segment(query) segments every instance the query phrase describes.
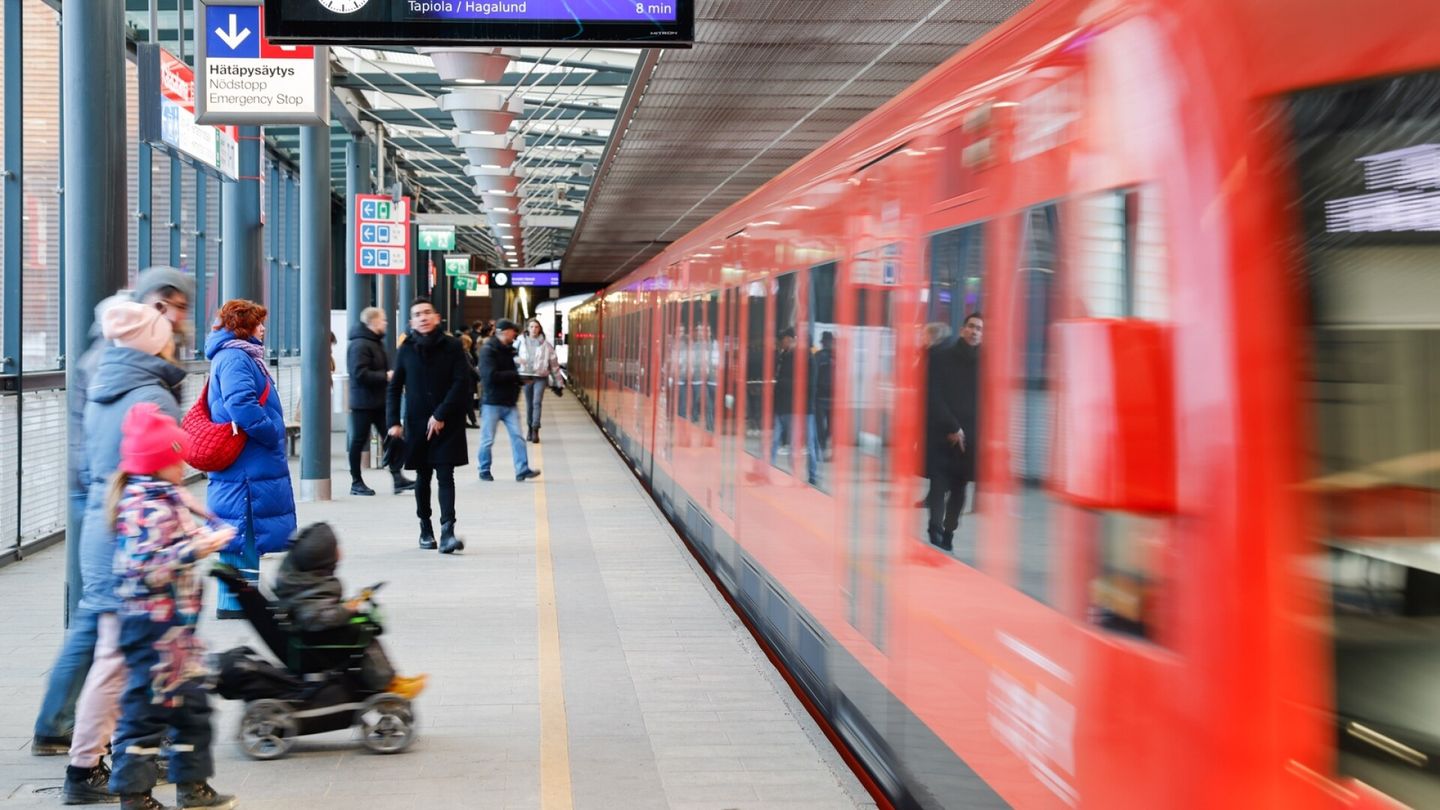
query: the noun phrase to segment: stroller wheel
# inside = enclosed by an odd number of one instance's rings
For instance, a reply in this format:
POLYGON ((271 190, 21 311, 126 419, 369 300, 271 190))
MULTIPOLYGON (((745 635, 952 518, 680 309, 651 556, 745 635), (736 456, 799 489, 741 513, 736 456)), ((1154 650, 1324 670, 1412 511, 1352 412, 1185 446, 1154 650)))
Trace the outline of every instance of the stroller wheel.
POLYGON ((382 693, 367 700, 359 715, 362 741, 366 748, 376 753, 392 754, 402 752, 413 742, 415 735, 415 717, 413 708, 408 700, 391 693, 382 693))
POLYGON ((258 760, 273 760, 284 756, 291 747, 298 731, 288 703, 272 699, 261 699, 248 704, 241 723, 241 743, 247 755, 258 760))

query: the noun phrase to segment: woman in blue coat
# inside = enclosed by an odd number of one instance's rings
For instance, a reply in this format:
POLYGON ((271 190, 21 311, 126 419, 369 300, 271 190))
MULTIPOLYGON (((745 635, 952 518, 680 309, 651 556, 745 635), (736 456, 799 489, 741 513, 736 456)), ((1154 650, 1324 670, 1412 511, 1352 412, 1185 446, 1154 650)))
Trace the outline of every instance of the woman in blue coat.
MULTIPOLYGON (((281 402, 266 364, 263 345, 268 309, 257 303, 237 298, 224 304, 206 344, 205 354, 211 363, 208 402, 213 422, 234 422, 248 437, 243 451, 229 468, 210 474, 207 499, 212 514, 237 528, 236 540, 221 556, 221 560, 240 570, 250 581, 258 580, 260 555, 285 550, 296 527, 295 505, 285 444, 285 423, 281 402)), ((242 617, 236 596, 222 585, 217 610, 219 619, 242 617)))

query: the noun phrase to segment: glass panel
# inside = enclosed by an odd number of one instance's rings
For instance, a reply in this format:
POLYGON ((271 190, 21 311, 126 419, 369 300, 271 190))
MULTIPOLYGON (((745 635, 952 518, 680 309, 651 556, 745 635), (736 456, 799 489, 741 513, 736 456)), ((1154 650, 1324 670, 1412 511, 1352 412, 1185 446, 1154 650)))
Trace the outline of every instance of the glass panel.
POLYGON ((835 401, 836 335, 840 331, 835 307, 837 264, 832 262, 811 268, 809 282, 809 321, 805 334, 810 353, 808 361, 807 408, 807 479, 810 484, 830 492, 829 473, 832 455, 832 434, 831 427, 835 401))
POLYGON ((974 493, 977 470, 980 351, 984 322, 980 311, 984 268, 984 224, 976 224, 937 234, 930 239, 931 281, 927 323, 923 335, 925 396, 919 404, 923 418, 923 472, 926 479, 921 506, 925 507, 918 536, 969 565, 976 564, 977 520, 964 518, 967 508, 972 515, 977 510, 974 493))
POLYGON ((718 292, 711 292, 706 298, 706 318, 701 341, 701 366, 704 383, 703 407, 705 430, 712 435, 715 430, 717 391, 718 386, 717 369, 720 362, 720 353, 718 340, 719 296, 718 292))
POLYGON ((55 101, 59 78, 59 31, 56 12, 40 0, 28 0, 22 6, 23 34, 23 131, 22 232, 22 341, 23 365, 26 372, 57 368, 64 347, 60 331, 60 239, 61 201, 58 194, 60 159, 60 119, 55 101))
POLYGON ((746 425, 745 448, 747 453, 758 458, 761 454, 763 427, 762 400, 765 385, 766 323, 766 282, 755 281, 746 286, 747 309, 745 382, 745 415, 746 425))
POLYGON ((1379 81, 1302 94, 1292 101, 1305 240, 1303 258, 1312 343, 1308 370, 1312 432, 1309 491, 1317 511, 1313 523, 1324 546, 1312 561, 1333 599, 1336 730, 1342 749, 1339 768, 1411 806, 1434 806, 1440 793, 1440 777, 1426 764, 1440 754, 1440 718, 1434 711, 1436 651, 1440 649, 1440 374, 1440 203, 1440 73, 1379 81))
POLYGON ((793 471, 792 455, 796 444, 795 404, 794 395, 796 384, 797 364, 795 359, 797 344, 796 328, 797 323, 796 296, 797 273, 792 272, 779 277, 772 282, 775 299, 776 352, 771 380, 772 396, 773 429, 769 463, 783 470, 793 471))
POLYGON ((151 149, 152 181, 151 222, 151 265, 166 265, 170 264, 169 249, 171 229, 171 161, 169 155, 161 149, 151 149))
POLYGON ((1055 313, 1053 297, 1057 267, 1057 208, 1052 204, 1031 209, 1024 214, 1022 263, 1018 271, 1016 322, 1024 325, 1017 333, 1021 341, 1015 378, 1011 449, 1011 466, 1021 498, 1018 545, 1020 590, 1038 600, 1049 603, 1054 558, 1051 531, 1051 498, 1046 492, 1053 428, 1053 394, 1050 388, 1050 329, 1055 313))
MULTIPOLYGON (((139 270, 139 235, 137 218, 139 194, 139 160, 133 159, 128 161, 127 174, 127 206, 126 211, 128 240, 127 286, 134 284, 139 270)), ((126 107, 127 123, 127 140, 124 154, 128 156, 138 156, 139 136, 139 118, 138 69, 133 59, 127 58, 125 64, 126 107)))

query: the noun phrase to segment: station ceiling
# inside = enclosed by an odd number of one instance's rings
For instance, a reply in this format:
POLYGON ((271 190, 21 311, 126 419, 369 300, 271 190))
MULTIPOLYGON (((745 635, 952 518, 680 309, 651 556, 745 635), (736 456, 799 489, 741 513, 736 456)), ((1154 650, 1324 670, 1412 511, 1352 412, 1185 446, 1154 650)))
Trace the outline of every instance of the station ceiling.
MULTIPOLYGON (((529 266, 562 258, 566 282, 603 282, 617 278, 818 147, 1021 8, 1030 0, 697 0, 694 49, 650 51, 593 48, 482 49, 503 62, 483 83, 465 72, 484 60, 408 50, 332 47, 332 176, 336 193, 344 194, 346 143, 357 133, 386 145, 386 183, 399 178, 418 191, 426 210, 460 217, 459 248, 478 254, 490 266, 529 266), (501 132, 457 110, 467 98, 512 115, 501 132)), ((194 54, 194 0, 155 0, 158 42, 174 53, 194 54)), ((132 40, 149 38, 151 0, 124 0, 132 40)), ((268 127, 263 131, 272 148, 298 162, 300 133, 293 127, 268 127)))

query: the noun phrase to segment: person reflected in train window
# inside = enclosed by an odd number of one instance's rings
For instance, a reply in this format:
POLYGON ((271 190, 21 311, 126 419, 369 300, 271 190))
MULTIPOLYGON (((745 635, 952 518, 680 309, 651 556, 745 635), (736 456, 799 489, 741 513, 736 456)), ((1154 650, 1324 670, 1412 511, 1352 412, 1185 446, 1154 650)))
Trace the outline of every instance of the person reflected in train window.
POLYGON ((930 482, 930 490, 926 499, 929 512, 928 541, 946 552, 952 550, 954 534, 958 527, 965 503, 967 485, 974 479, 978 446, 978 415, 979 349, 983 336, 983 316, 978 312, 966 316, 958 341, 938 343, 927 352, 927 425, 926 472, 930 482))
POLYGON ((818 466, 820 461, 829 459, 830 420, 833 397, 834 371, 834 334, 828 331, 821 334, 820 347, 811 357, 807 402, 807 481, 814 486, 819 486, 818 466))
MULTIPOLYGON (((935 321, 925 324, 922 328, 922 344, 924 353, 916 364, 928 363, 933 349, 948 342, 952 335, 950 326, 944 322, 935 321)), ((927 493, 914 503, 914 507, 918 509, 924 508, 928 505, 929 497, 927 493)), ((929 460, 929 451, 927 447, 925 460, 926 468, 923 472, 928 478, 929 460)), ((931 379, 927 374, 926 379, 928 384, 931 379)), ((929 409, 927 399, 927 414, 929 409)))
POLYGON ((770 461, 772 465, 776 463, 778 455, 789 455, 790 447, 794 379, 793 381, 795 334, 794 328, 787 328, 780 333, 774 371, 772 409, 774 416, 774 434, 772 438, 770 461))

